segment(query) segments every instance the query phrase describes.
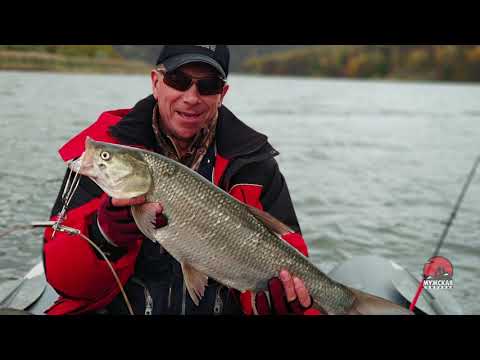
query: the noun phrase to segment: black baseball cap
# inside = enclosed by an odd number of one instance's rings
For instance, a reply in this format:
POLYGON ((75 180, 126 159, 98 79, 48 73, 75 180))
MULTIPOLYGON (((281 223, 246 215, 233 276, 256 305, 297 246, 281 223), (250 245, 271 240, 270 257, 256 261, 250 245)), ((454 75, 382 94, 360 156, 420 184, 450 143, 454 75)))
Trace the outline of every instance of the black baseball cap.
POLYGON ((164 45, 155 65, 163 64, 167 71, 172 71, 183 65, 194 62, 200 62, 208 64, 215 68, 219 73, 223 79, 227 78, 229 70, 230 53, 228 47, 225 45, 164 45))

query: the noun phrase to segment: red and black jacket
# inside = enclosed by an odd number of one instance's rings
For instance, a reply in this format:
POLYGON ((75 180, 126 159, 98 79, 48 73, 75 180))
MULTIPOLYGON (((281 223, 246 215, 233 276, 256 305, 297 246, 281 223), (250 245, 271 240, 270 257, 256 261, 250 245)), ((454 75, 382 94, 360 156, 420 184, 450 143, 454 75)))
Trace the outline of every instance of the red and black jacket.
MULTIPOLYGON (((224 105, 219 111, 215 143, 211 149, 211 169, 200 166, 199 172, 236 198, 243 202, 268 212, 297 232, 286 235, 283 239, 308 256, 306 244, 301 234, 300 229, 285 180, 274 158, 278 153, 268 142, 266 136, 255 131, 236 118, 224 105)), ((120 291, 107 264, 85 240, 80 237, 57 232, 52 239, 52 229, 46 229, 44 236, 43 256, 47 280, 61 296, 51 308, 47 310, 47 314, 78 314, 92 312, 108 307, 119 295, 120 291)), ((154 151, 163 153, 156 141, 151 125, 153 108, 156 103, 152 95, 138 102, 133 109, 109 111, 102 114, 97 121, 65 144, 59 152, 64 161, 75 159, 83 153, 85 140, 88 135, 95 140, 142 147, 154 151)), ((95 228, 96 211, 100 202, 106 195, 90 178, 82 177, 80 184, 70 204, 64 224, 77 229, 94 240, 99 236, 95 228)), ((137 242, 121 253, 112 258, 114 268, 124 286, 138 270, 137 261, 142 253, 143 238, 139 238, 137 242)), ((241 295, 241 304, 244 314, 252 314, 251 294, 248 292, 241 295)), ((66 181, 66 176, 52 211, 51 219, 55 220, 62 207, 61 197, 66 181)))

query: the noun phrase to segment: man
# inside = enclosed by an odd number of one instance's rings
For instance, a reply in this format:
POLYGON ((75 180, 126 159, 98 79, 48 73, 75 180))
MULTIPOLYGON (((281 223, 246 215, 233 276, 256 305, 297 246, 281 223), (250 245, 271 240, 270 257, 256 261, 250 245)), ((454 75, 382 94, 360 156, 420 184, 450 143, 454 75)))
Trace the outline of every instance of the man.
MULTIPOLYGON (((221 104, 229 88, 226 82, 229 70, 229 48, 224 45, 166 45, 158 57, 156 69, 151 71, 152 95, 138 102, 133 109, 104 112, 97 121, 62 147, 59 153, 65 161, 79 157, 83 151, 85 138, 89 136, 96 140, 140 147, 163 154, 190 167, 241 201, 268 212, 297 231, 283 238, 307 256, 307 249, 302 236, 285 181, 274 158, 278 154, 267 141, 266 137, 245 125, 221 104)), ((144 202, 143 198, 129 200, 111 199, 90 179, 83 177, 70 205, 63 224, 78 229, 94 241, 108 256, 125 289, 126 294, 135 314, 304 314, 312 306, 312 300, 302 281, 283 271, 269 282, 269 294, 239 293, 211 280, 199 305, 194 305, 186 291, 180 264, 158 244, 146 239, 138 229, 130 213, 129 206, 144 202)), ((45 233, 44 254, 45 273, 48 281, 61 296, 46 313, 51 314, 70 314, 93 313, 128 314, 126 305, 107 263, 93 247, 80 237, 57 232, 47 229, 45 233)), ((52 220, 56 220, 62 206, 61 194, 67 182, 66 176, 52 213, 52 220)), ((166 226, 169 222, 158 208, 156 227, 166 226)))

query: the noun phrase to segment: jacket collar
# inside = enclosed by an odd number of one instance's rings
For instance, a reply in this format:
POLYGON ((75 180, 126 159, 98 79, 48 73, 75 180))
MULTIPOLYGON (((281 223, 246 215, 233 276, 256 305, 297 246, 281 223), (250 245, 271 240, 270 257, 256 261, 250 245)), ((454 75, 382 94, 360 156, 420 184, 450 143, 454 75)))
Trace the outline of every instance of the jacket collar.
POLYGON ((219 154, 228 159, 240 157, 258 152, 266 146, 269 146, 267 136, 254 130, 241 121, 226 107, 222 106, 219 110, 219 120, 217 126, 217 150, 219 154))
MULTIPOLYGON (((266 136, 252 129, 240 120, 226 107, 222 106, 219 110, 219 114, 216 132, 216 140, 217 152, 224 158, 231 159, 248 155, 259 152, 268 151, 273 157, 279 153, 271 147, 266 136)), ((142 145, 150 149, 154 149, 158 147, 152 127, 152 118, 155 100, 152 94, 146 98, 138 102, 131 111, 116 124, 109 128, 110 135, 127 145, 142 145)))
POLYGON ((152 119, 155 102, 153 95, 141 100, 132 108, 130 112, 117 123, 109 128, 110 135, 119 140, 123 145, 142 145, 149 149, 155 149, 157 145, 155 135, 152 126, 152 119))

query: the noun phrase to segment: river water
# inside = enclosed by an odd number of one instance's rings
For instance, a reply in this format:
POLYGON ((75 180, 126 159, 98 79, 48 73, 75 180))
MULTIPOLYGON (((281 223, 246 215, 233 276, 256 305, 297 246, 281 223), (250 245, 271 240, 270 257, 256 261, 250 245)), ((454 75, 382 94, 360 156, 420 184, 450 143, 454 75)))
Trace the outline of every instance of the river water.
MULTIPOLYGON (((472 84, 425 83, 268 77, 232 75, 229 80, 231 88, 224 102, 243 121, 269 136, 270 142, 281 153, 278 160, 289 187, 299 220, 313 260, 325 272, 344 260, 353 256, 374 254, 393 260, 419 276, 425 262, 432 254, 476 157, 480 155, 480 86, 472 84)), ((57 154, 58 148, 72 136, 89 125, 104 110, 130 107, 150 92, 149 76, 92 75, 21 72, 0 72, 0 233, 14 225, 47 219, 66 168, 57 154)), ((451 292, 467 314, 480 314, 480 207, 480 173, 470 187, 441 253, 453 263, 455 287, 451 292)), ((19 231, 0 239, 0 283, 22 277, 41 257, 42 233, 36 230, 32 232, 19 231)))

